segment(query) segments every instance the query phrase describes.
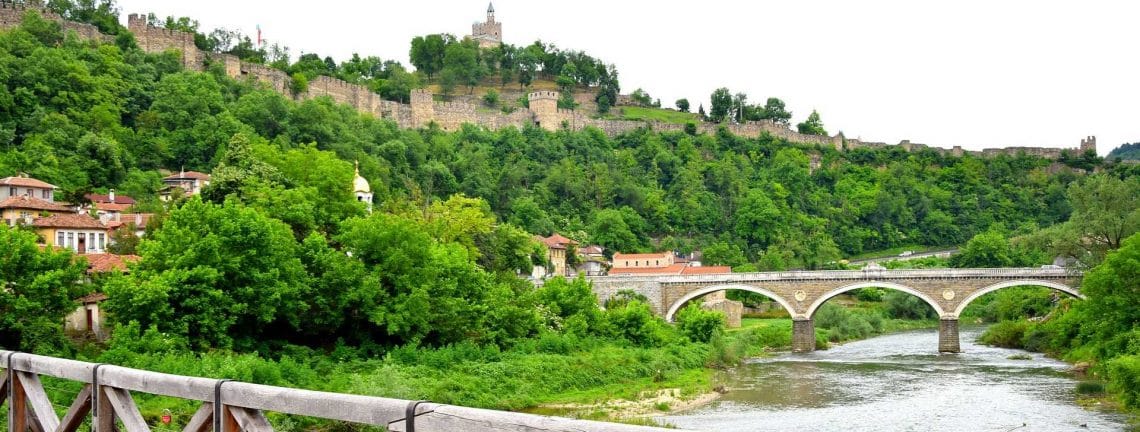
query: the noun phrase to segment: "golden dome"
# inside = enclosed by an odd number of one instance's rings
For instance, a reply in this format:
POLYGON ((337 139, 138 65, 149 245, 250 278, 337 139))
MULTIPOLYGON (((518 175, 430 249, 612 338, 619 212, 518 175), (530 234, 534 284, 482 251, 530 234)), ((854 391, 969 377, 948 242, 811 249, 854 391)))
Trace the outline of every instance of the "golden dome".
POLYGON ((359 174, 359 165, 356 161, 355 172, 355 177, 353 183, 354 188, 354 192, 371 193, 371 189, 368 181, 359 174))

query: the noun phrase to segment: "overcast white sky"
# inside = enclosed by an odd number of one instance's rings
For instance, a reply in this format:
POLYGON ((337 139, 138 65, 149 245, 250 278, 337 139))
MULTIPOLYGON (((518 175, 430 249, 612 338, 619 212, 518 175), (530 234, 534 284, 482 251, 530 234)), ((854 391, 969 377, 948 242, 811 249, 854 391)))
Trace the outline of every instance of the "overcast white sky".
MULTIPOLYGON (((1140 1, 853 1, 849 0, 727 1, 571 1, 499 0, 494 3, 506 42, 525 46, 538 38, 564 48, 584 51, 618 66, 623 94, 642 87, 668 107, 681 96, 708 107, 708 94, 722 85, 760 102, 772 95, 785 100, 797 123, 817 108, 830 134, 841 130, 849 137, 894 143, 904 139, 941 147, 960 145, 968 149, 1007 146, 1076 147, 1083 136, 1096 134, 1101 155, 1125 142, 1140 142, 1140 1)), ((348 1, 301 2, 212 0, 118 0, 124 23, 129 12, 197 18, 205 32, 217 27, 242 30, 253 36, 259 23, 266 39, 290 47, 292 58, 310 51, 342 61, 354 52, 407 62, 410 38, 431 33, 469 34, 472 22, 484 20, 486 0, 348 1)))

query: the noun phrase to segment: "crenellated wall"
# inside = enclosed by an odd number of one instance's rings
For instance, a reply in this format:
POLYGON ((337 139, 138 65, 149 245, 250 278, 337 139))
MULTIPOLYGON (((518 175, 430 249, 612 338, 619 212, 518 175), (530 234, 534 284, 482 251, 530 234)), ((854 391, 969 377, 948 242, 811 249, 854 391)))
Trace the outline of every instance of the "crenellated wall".
MULTIPOLYGON (((429 91, 422 89, 412 90, 409 105, 386 100, 364 86, 321 75, 310 81, 305 93, 293 94, 291 77, 285 72, 260 64, 243 62, 233 55, 204 52, 195 46, 193 34, 148 25, 144 14, 129 14, 128 29, 133 33, 140 48, 151 54, 173 50, 180 52, 183 65, 189 70, 203 71, 208 63, 221 63, 230 77, 255 81, 294 100, 328 97, 337 103, 348 105, 361 112, 393 121, 403 128, 420 128, 434 124, 445 130, 457 130, 464 124, 471 123, 491 129, 536 125, 547 130, 596 128, 611 136, 644 128, 664 132, 685 130, 685 125, 668 123, 594 118, 585 113, 592 112, 592 96, 584 92, 574 95, 582 110, 557 109, 559 93, 555 91, 540 91, 529 93, 529 109, 519 109, 509 113, 486 109, 471 101, 437 102, 429 91)), ((841 133, 831 137, 801 134, 781 124, 766 120, 757 122, 718 124, 703 122, 694 124, 698 133, 714 134, 722 127, 734 135, 745 137, 759 137, 765 134, 792 142, 826 146, 841 151, 863 148, 884 148, 892 144, 848 139, 841 133)), ((114 38, 100 33, 94 26, 67 21, 50 11, 0 0, 0 29, 19 26, 27 10, 36 10, 44 17, 58 22, 81 37, 108 42, 114 38)), ((896 144, 907 151, 930 149, 954 156, 969 154, 984 157, 1022 153, 1052 159, 1059 159, 1063 149, 1036 147, 1015 147, 986 149, 981 151, 964 151, 960 146, 944 149, 906 141, 896 144)), ((1096 149, 1095 137, 1091 136, 1081 140, 1079 148, 1071 149, 1083 152, 1096 149)), ((619 95, 619 104, 629 99, 627 95, 619 95)))

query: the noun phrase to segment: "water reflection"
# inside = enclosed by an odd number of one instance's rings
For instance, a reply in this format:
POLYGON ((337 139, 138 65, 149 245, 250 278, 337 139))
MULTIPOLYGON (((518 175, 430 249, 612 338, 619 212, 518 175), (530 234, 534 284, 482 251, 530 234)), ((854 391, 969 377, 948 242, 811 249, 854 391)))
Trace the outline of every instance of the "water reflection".
POLYGON ((963 353, 956 355, 937 355, 937 335, 934 330, 900 333, 852 343, 809 354, 787 354, 759 360, 734 370, 727 379, 730 392, 715 404, 687 413, 662 418, 681 428, 723 431, 791 430, 878 431, 1025 431, 1122 430, 1125 426, 1122 416, 1085 410, 1075 404, 1075 381, 1063 372, 1069 365, 1033 353, 1031 360, 1015 360, 1008 357, 1025 352, 972 344, 980 329, 963 329, 961 334, 963 353))

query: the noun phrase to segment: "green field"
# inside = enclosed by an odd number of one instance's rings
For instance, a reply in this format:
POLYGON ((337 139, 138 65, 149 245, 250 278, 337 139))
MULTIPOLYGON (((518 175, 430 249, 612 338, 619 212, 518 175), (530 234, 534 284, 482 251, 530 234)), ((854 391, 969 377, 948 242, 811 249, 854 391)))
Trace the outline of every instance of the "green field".
POLYGON ((700 122, 696 114, 665 109, 642 107, 626 106, 621 108, 623 114, 622 118, 627 120, 646 121, 658 121, 666 123, 684 124, 692 122, 700 122))

